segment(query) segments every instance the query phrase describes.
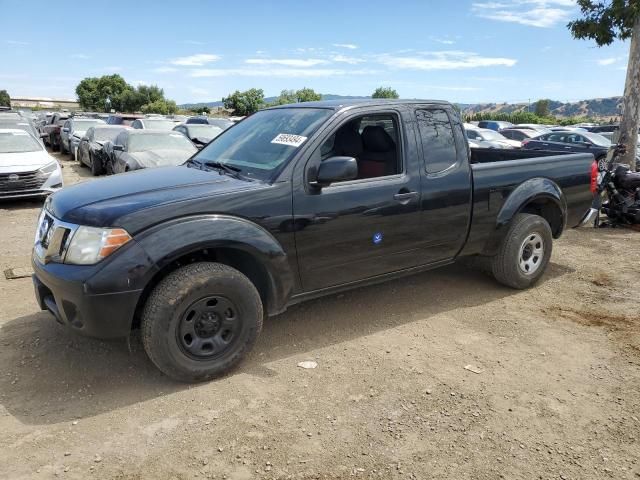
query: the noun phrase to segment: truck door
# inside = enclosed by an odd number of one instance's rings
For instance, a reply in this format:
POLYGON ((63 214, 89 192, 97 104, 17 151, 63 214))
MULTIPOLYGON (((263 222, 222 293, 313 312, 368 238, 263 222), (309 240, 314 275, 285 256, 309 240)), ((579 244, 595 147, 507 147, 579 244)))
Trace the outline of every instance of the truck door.
POLYGON ((370 113, 349 113, 321 138, 310 155, 298 163, 294 177, 293 209, 296 228, 295 239, 302 285, 308 291, 339 285, 399 270, 423 263, 421 256, 422 230, 420 226, 420 166, 415 144, 408 141, 408 132, 403 128, 399 110, 381 111, 377 109, 370 113), (320 189, 309 184, 309 179, 322 161, 335 156, 347 156, 356 158, 359 170, 358 179, 339 182, 320 189))
POLYGON ((459 120, 444 107, 439 107, 419 109, 415 111, 416 119, 416 138, 424 160, 422 164, 421 231, 425 241, 426 255, 428 263, 453 259, 465 244, 471 216, 472 183, 467 146, 459 120))

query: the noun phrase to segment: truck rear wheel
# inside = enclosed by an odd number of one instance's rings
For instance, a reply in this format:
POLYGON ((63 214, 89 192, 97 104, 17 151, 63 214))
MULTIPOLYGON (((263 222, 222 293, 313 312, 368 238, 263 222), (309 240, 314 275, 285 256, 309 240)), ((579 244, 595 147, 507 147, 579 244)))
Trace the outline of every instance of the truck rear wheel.
POLYGON ((525 289, 536 283, 544 273, 552 253, 552 233, 548 222, 540 216, 531 214, 518 214, 514 219, 500 247, 498 254, 491 258, 491 268, 494 276, 498 282, 515 289, 525 289))
POLYGON ((263 316, 262 303, 257 289, 247 277, 231 267, 219 263, 201 262, 184 266, 171 273, 158 284, 147 299, 142 316, 142 339, 145 350, 150 359, 163 373, 176 380, 188 382, 204 381, 223 374, 238 364, 254 345, 262 328, 263 316))

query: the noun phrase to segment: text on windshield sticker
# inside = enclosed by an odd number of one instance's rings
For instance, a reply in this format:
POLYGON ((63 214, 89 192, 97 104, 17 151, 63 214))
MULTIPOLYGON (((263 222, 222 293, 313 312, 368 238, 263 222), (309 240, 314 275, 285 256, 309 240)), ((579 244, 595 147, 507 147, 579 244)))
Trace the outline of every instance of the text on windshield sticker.
POLYGON ((307 139, 307 137, 293 134, 280 133, 269 143, 276 144, 280 144, 289 146, 298 147, 307 139))

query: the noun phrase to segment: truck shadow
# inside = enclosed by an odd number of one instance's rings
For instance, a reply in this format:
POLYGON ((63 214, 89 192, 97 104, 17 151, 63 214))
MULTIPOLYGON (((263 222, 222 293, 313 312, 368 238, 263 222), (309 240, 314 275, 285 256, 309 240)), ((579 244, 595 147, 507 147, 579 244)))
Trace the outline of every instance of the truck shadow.
MULTIPOLYGON (((129 347, 126 342, 106 342, 77 336, 57 324, 47 312, 41 312, 8 321, 0 330, 0 403, 22 423, 34 425, 50 424, 90 417, 196 386, 177 383, 162 375, 147 358, 137 335, 133 334, 129 347)), ((431 317, 439 313, 484 304, 519 293, 496 284, 482 272, 456 265, 441 269, 316 300, 290 308, 286 313, 266 321, 260 338, 253 352, 230 376, 241 373, 263 376, 274 376, 278 373, 265 366, 271 362, 431 317)), ((542 283, 572 271, 566 267, 551 263, 542 283)))

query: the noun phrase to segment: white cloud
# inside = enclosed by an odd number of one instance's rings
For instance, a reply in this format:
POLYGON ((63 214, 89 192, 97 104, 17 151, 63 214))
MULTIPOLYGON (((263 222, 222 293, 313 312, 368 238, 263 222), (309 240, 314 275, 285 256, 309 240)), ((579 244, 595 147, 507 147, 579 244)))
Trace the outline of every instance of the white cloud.
POLYGON ((339 54, 335 54, 330 57, 333 62, 341 63, 345 63, 353 65, 365 62, 365 60, 361 58, 347 56, 339 54))
POLYGON ((211 54, 194 54, 194 55, 176 58, 169 62, 174 65, 185 66, 202 66, 206 64, 214 62, 220 59, 221 57, 217 55, 211 54))
POLYGON ((467 69, 484 67, 501 66, 511 67, 517 63, 517 60, 508 58, 496 57, 487 57, 481 56, 475 53, 458 51, 441 51, 439 52, 424 52, 417 56, 397 56, 386 54, 378 56, 378 61, 388 67, 397 69, 420 70, 446 70, 467 69))
POLYGON ((251 58, 246 60, 245 59, 245 63, 255 65, 280 65, 290 67, 310 67, 314 66, 329 63, 325 60, 317 59, 280 59, 258 58, 251 58))
POLYGON ((343 48, 351 50, 354 50, 358 48, 358 46, 354 44, 340 43, 335 43, 331 45, 338 48, 343 48))
POLYGON ((547 28, 552 27, 559 23, 567 21, 570 17, 576 6, 576 0, 507 0, 500 2, 477 2, 472 4, 472 12, 480 17, 499 21, 515 23, 542 28, 547 28))
POLYGON ((612 65, 618 62, 624 58, 625 57, 609 57, 611 58, 607 58, 599 59, 598 58, 597 63, 602 66, 607 66, 612 65))
POLYGON ((328 77, 352 75, 370 75, 379 73, 373 70, 354 70, 332 69, 328 68, 320 69, 280 68, 272 68, 268 69, 256 68, 233 68, 229 69, 196 69, 191 72, 190 76, 195 78, 236 76, 251 77, 282 77, 301 78, 328 77))
POLYGON ((165 66, 166 67, 160 67, 153 69, 153 72, 158 73, 172 73, 178 71, 178 69, 177 68, 165 66))
POLYGON ((103 68, 103 70, 109 72, 119 72, 123 70, 123 68, 119 66, 108 66, 103 68))
POLYGON ((29 42, 20 41, 16 40, 7 40, 7 44, 19 46, 25 46, 29 45, 29 42))
POLYGON ((454 40, 447 38, 439 38, 431 37, 431 40, 438 43, 445 45, 452 45, 456 43, 455 40, 454 40))
POLYGON ((70 56, 71 58, 85 60, 90 58, 91 57, 87 55, 82 53, 75 53, 77 54, 73 54, 70 56))

